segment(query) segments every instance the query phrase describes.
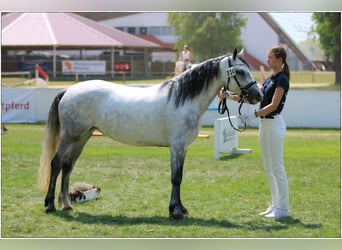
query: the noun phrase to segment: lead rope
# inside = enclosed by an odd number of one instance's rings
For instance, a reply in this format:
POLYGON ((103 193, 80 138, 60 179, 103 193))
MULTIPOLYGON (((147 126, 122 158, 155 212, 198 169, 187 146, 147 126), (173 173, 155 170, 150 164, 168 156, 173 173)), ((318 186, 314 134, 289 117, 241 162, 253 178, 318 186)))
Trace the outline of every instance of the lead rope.
MULTIPOLYGON (((244 122, 244 128, 242 129, 237 128, 233 125, 231 120, 229 110, 226 101, 226 97, 224 96, 223 98, 223 95, 220 99, 218 106, 218 113, 222 115, 224 115, 226 111, 227 113, 228 119, 230 124, 233 129, 239 132, 242 132, 246 130, 247 126, 246 122, 245 124, 244 122)), ((239 115, 241 115, 241 111, 242 105, 244 102, 244 96, 240 96, 240 100, 239 103, 240 103, 238 111, 239 113, 239 115)), ((227 90, 224 87, 223 91, 227 90)))

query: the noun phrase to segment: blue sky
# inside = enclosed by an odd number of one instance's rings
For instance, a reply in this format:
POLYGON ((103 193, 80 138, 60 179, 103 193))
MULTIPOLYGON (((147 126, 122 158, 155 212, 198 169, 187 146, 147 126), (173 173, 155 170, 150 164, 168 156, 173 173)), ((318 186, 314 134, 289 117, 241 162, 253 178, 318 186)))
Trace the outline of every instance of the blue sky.
POLYGON ((286 33, 297 43, 298 43, 307 39, 307 33, 310 29, 311 27, 314 23, 311 19, 311 17, 313 13, 300 13, 293 12, 289 13, 270 13, 270 14, 279 24, 286 33))

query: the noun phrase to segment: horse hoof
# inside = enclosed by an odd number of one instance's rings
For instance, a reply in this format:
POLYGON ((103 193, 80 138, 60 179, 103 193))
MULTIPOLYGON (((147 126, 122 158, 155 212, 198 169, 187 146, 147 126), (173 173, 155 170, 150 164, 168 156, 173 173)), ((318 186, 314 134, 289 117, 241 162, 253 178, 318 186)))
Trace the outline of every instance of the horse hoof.
POLYGON ((188 212, 186 208, 184 207, 181 208, 184 215, 188 215, 188 212))
POLYGON ((170 218, 174 220, 182 220, 184 217, 184 215, 182 214, 172 214, 170 218))
POLYGON ((70 206, 69 207, 65 207, 64 206, 63 211, 72 211, 74 209, 70 206))
POLYGON ((48 208, 44 211, 47 213, 51 213, 56 212, 56 210, 53 206, 52 208, 48 208))
POLYGON ((185 209, 179 208, 174 208, 174 210, 171 214, 170 212, 170 218, 176 220, 182 220, 184 218, 184 214, 183 210, 185 209))

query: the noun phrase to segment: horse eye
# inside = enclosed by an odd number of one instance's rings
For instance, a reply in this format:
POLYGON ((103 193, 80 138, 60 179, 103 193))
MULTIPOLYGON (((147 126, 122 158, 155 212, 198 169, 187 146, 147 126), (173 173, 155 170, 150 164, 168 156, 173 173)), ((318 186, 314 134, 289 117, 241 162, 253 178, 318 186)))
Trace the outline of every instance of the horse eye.
POLYGON ((240 70, 236 70, 237 73, 242 75, 243 77, 245 75, 245 71, 241 69, 240 70))

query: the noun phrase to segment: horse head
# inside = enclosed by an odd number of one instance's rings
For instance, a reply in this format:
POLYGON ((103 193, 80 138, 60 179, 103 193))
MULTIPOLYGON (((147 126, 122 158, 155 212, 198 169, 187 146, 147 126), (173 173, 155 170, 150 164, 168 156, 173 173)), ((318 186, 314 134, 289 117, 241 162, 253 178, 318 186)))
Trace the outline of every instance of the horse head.
POLYGON ((221 77, 224 84, 224 88, 238 95, 242 98, 247 98, 250 104, 255 104, 263 100, 263 95, 258 86, 252 75, 248 64, 243 58, 244 51, 243 49, 238 53, 235 47, 233 54, 228 56, 221 60, 220 65, 221 77))

